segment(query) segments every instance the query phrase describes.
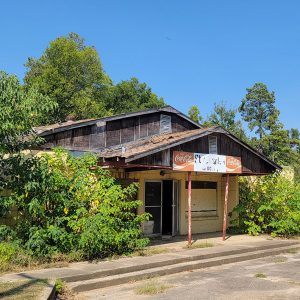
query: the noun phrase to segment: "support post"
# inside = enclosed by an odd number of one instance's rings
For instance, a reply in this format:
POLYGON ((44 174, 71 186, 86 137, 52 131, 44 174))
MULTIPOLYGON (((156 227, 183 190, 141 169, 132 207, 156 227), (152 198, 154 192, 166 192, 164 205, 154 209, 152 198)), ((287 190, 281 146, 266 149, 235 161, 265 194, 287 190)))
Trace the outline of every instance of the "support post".
POLYGON ((188 246, 190 246, 192 242, 192 229, 191 207, 191 195, 192 191, 191 184, 191 171, 189 171, 188 174, 188 246))
POLYGON ((223 236, 222 238, 224 242, 226 238, 227 221, 227 217, 228 203, 229 184, 229 174, 226 174, 226 185, 225 194, 224 205, 224 209, 223 226, 223 236))

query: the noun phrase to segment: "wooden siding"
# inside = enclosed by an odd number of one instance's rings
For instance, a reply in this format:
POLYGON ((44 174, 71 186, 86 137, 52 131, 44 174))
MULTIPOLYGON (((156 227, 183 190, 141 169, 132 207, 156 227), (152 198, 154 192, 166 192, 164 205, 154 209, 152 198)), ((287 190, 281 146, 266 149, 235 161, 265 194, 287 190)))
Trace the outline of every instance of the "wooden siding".
POLYGON ((181 118, 177 115, 173 114, 172 117, 172 132, 180 132, 188 130, 192 130, 196 128, 195 125, 182 118, 181 118))
POLYGON ((45 136, 46 143, 41 147, 48 149, 56 146, 60 146, 67 149, 82 150, 90 150, 121 145, 143 138, 149 137, 160 133, 160 122, 162 114, 171 116, 171 126, 172 131, 177 132, 193 129, 197 129, 195 125, 180 117, 175 114, 158 112, 151 114, 131 117, 105 122, 100 122, 94 125, 89 125, 77 128, 67 130, 45 136))
MULTIPOLYGON (((248 174, 266 174, 275 171, 275 167, 272 166, 257 155, 248 149, 244 147, 225 135, 225 134, 216 133, 212 136, 217 136, 218 146, 218 154, 221 155, 237 156, 242 158, 243 173, 248 174)), ((166 159, 163 163, 162 156, 163 158, 162 152, 159 152, 131 162, 136 163, 144 165, 155 165, 172 166, 173 160, 172 162, 173 151, 197 152, 198 153, 208 153, 208 136, 206 136, 180 145, 179 145, 170 149, 170 160, 169 164, 166 164, 166 159)))

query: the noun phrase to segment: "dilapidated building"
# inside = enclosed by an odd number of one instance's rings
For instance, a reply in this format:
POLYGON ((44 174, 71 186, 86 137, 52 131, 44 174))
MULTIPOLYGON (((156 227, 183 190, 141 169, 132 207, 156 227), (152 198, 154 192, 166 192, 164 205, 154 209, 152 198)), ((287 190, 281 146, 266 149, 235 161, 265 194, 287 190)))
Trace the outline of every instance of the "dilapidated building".
POLYGON ((103 167, 110 169, 114 176, 124 185, 134 181, 139 182, 138 198, 144 202, 139 212, 148 212, 152 215, 152 219, 145 230, 148 234, 157 235, 171 235, 192 233, 215 232, 227 227, 227 215, 237 204, 239 199, 238 176, 264 175, 272 173, 280 167, 229 132, 220 127, 203 128, 182 113, 170 106, 157 109, 151 109, 133 113, 128 113, 110 117, 77 121, 71 121, 36 128, 36 132, 46 140, 41 149, 47 150, 57 146, 61 146, 76 155, 80 155, 86 152, 94 152, 99 158, 98 163, 103 167))

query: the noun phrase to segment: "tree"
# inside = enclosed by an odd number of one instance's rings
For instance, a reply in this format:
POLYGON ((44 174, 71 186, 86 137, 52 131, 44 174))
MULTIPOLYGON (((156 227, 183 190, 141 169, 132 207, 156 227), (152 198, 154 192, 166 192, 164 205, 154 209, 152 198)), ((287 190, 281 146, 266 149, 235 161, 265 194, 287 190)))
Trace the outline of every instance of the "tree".
POLYGON ((292 149, 298 153, 299 155, 300 153, 300 134, 298 129, 296 128, 291 128, 289 132, 289 136, 291 141, 290 141, 292 149))
POLYGON ((151 108, 157 108, 161 107, 165 105, 163 98, 159 97, 152 92, 151 88, 146 85, 146 83, 140 83, 137 78, 132 78, 126 81, 122 81, 114 86, 111 98, 106 106, 107 109, 112 111, 115 113, 120 113, 134 111, 151 108))
POLYGON ((262 83, 256 83, 253 87, 247 89, 247 93, 239 109, 243 117, 244 121, 248 122, 249 130, 255 130, 256 136, 252 137, 251 141, 252 145, 271 159, 280 164, 285 165, 291 165, 295 167, 298 163, 299 159, 299 155, 296 153, 295 148, 297 144, 297 130, 292 130, 290 134, 288 130, 285 129, 283 124, 279 119, 280 112, 275 105, 275 92, 269 92, 266 85, 262 83))
POLYGON ((37 142, 37 138, 31 128, 41 123, 43 119, 44 115, 48 114, 55 109, 56 103, 47 97, 42 95, 35 88, 24 90, 17 77, 13 75, 9 75, 1 70, 0 75, 0 155, 2 157, 6 154, 13 154, 28 148, 37 142))
POLYGON ((210 114, 204 124, 206 126, 213 126, 217 125, 221 126, 225 129, 237 136, 245 141, 249 140, 248 139, 244 130, 242 124, 240 120, 237 120, 237 110, 235 109, 227 108, 225 103, 223 102, 222 102, 218 104, 215 103, 213 112, 210 114))
POLYGON ((71 33, 67 36, 60 37, 51 42, 39 59, 29 58, 26 64, 27 72, 24 79, 26 90, 34 86, 41 94, 49 96, 51 100, 55 101, 58 105, 55 111, 46 118, 43 123, 48 123, 60 121, 64 121, 68 115, 72 114, 79 118, 87 118, 103 116, 106 113, 105 108, 105 99, 108 89, 112 84, 111 80, 104 71, 98 53, 94 47, 86 46, 83 38, 75 33, 71 33), (86 110, 87 106, 91 109, 86 110))
POLYGON ((244 121, 248 122, 248 126, 251 131, 255 129, 255 133, 259 135, 259 139, 262 139, 270 130, 273 125, 277 122, 279 113, 275 106, 275 96, 274 92, 269 92, 266 85, 262 83, 256 83, 250 88, 246 89, 247 93, 240 106, 239 109, 244 121))
POLYGON ((198 107, 199 106, 194 105, 192 106, 191 106, 188 112, 188 114, 189 118, 193 120, 195 122, 199 124, 203 119, 200 113, 200 111, 198 107))

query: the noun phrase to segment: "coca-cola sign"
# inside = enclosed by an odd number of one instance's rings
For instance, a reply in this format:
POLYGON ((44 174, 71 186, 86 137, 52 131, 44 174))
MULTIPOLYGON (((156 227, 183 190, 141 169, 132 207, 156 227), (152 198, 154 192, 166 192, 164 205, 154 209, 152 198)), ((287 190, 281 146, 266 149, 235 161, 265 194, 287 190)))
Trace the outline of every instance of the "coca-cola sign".
POLYGON ((242 173, 242 169, 241 158, 239 157, 228 156, 212 154, 194 153, 177 151, 173 151, 173 169, 179 171, 194 171, 198 172, 221 173, 231 173, 238 174, 242 173))

